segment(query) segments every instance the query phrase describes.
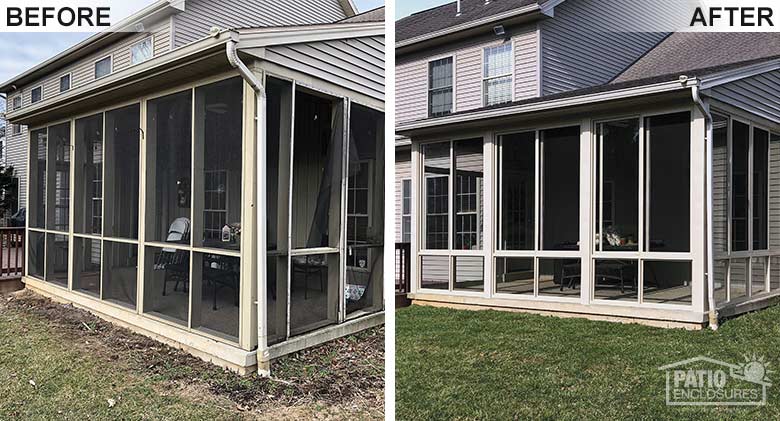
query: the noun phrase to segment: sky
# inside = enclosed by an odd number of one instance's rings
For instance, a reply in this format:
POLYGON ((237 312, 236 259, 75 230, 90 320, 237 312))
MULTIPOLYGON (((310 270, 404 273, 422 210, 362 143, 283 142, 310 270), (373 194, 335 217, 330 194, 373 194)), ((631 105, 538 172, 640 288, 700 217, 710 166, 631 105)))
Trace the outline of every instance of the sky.
POLYGON ((452 2, 456 0, 396 0, 396 20, 402 18, 419 11, 429 9, 444 4, 452 2))
MULTIPOLYGON (((9 80, 15 76, 76 44, 92 34, 86 33, 0 33, 0 50, 4 59, 0 61, 0 83, 9 80)), ((380 6, 384 4, 384 0, 353 0, 360 13, 380 6)), ((155 0, 131 0, 138 3, 136 10, 139 10, 147 5, 152 4, 155 0)), ((120 20, 126 16, 115 16, 116 21, 120 20)), ((398 0, 402 2, 409 2, 409 0, 398 0)))

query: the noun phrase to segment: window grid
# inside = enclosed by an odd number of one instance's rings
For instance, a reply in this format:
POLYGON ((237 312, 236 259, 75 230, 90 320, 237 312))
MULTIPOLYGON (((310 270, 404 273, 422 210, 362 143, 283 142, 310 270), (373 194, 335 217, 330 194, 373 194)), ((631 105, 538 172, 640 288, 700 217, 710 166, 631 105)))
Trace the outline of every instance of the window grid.
POLYGON ((403 243, 411 243, 411 179, 404 179, 402 182, 402 222, 401 239, 403 243))
POLYGON ((206 240, 220 240, 223 227, 226 225, 228 212, 227 205, 227 171, 223 170, 214 170, 212 171, 204 171, 204 231, 206 240))
POLYGON ((428 100, 429 116, 432 117, 442 116, 451 113, 453 109, 453 57, 448 57, 429 62, 429 87, 428 100))
POLYGON ((483 88, 483 102, 485 106, 496 105, 512 101, 512 48, 511 43, 506 43, 501 45, 492 47, 488 47, 484 49, 483 88))

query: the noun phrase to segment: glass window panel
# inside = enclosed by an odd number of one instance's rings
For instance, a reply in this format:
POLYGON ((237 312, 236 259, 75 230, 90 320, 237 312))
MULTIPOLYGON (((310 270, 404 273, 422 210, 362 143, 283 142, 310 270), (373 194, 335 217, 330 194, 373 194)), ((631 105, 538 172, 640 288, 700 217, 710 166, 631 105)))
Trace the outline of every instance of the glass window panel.
POLYGON ((423 146, 425 173, 424 187, 425 209, 425 249, 448 249, 448 237, 449 229, 448 225, 449 205, 450 142, 427 145, 423 146))
POLYGON ((496 258, 496 293, 534 295, 534 281, 535 277, 534 268, 534 258, 530 257, 514 258, 496 258))
POLYGON ((732 121, 732 140, 732 198, 731 231, 732 251, 748 250, 748 226, 747 222, 748 214, 748 173, 749 151, 749 143, 750 129, 748 125, 737 121, 732 121))
POLYGON ((533 250, 535 234, 535 185, 536 181, 535 132, 526 132, 501 137, 499 187, 500 185, 500 224, 499 249, 506 250, 533 250))
POLYGON ((449 284, 450 260, 449 256, 421 256, 421 266, 420 270, 421 274, 421 288, 426 289, 438 289, 449 290, 449 284))
POLYGON ((190 214, 191 210, 191 132, 192 96, 189 90, 180 93, 149 101, 147 109, 147 179, 147 195, 146 199, 147 213, 147 240, 152 241, 190 244, 191 230, 190 214))
POLYGON ((538 294, 541 296, 559 296, 576 298, 580 296, 581 274, 581 260, 565 258, 561 259, 551 259, 543 258, 539 260, 539 290, 538 294))
POLYGON ((293 165, 293 203, 292 248, 339 247, 341 212, 341 184, 343 145, 343 103, 306 93, 300 90, 296 92, 295 135, 293 165))
POLYGON ((152 58, 153 54, 152 43, 152 37, 148 37, 140 42, 135 44, 131 46, 130 52, 131 64, 137 64, 145 61, 152 58))
POLYGON ((47 234, 46 245, 46 270, 45 281, 56 284, 64 287, 68 287, 68 236, 60 234, 47 234))
POLYGON ((139 184, 140 168, 139 164, 140 142, 140 105, 132 105, 121 109, 110 111, 105 114, 105 125, 106 129, 105 142, 105 157, 106 161, 105 174, 105 208, 104 223, 106 236, 133 239, 138 239, 139 214, 139 184))
POLYGON ((454 142, 455 178, 454 233, 454 239, 453 249, 460 250, 481 250, 483 235, 483 214, 484 210, 483 197, 484 174, 483 165, 483 139, 462 140, 454 142))
POLYGON ((198 329, 226 337, 237 342, 239 333, 240 295, 240 258, 213 254, 193 253, 193 298, 192 327, 198 329))
POLYGON ((338 292, 339 263, 340 258, 338 253, 301 256, 293 256, 291 260, 290 323, 291 335, 298 335, 337 322, 338 302, 341 296, 338 292))
POLYGON ((599 227, 598 216, 603 215, 603 235, 597 236, 597 245, 603 251, 638 251, 639 162, 639 121, 634 119, 599 124, 599 147, 595 153, 600 154, 601 163, 597 164, 597 203, 602 190, 603 194, 599 208, 601 212, 597 215, 596 226, 599 227))
POLYGON ((756 258, 751 258, 751 294, 754 296, 761 293, 766 292, 766 282, 767 270, 766 257, 760 257, 756 258))
POLYGON ((453 108, 453 93, 452 89, 453 83, 453 61, 452 56, 434 61, 429 63, 429 96, 428 98, 429 116, 433 117, 445 115, 451 113, 453 108))
POLYGON ((382 263, 384 236, 384 116, 385 114, 353 103, 350 116, 349 158, 348 169, 348 201, 352 209, 347 211, 347 265, 345 295, 348 314, 360 310, 381 308, 382 286, 382 263))
POLYGON ((60 79, 60 92, 64 92, 70 89, 71 83, 71 76, 72 75, 68 74, 63 76, 60 79))
POLYGON ((636 260, 611 259, 607 260, 595 260, 594 275, 594 296, 596 299, 609 300, 632 301, 638 301, 638 265, 636 260))
POLYGON ((45 250, 45 234, 28 230, 28 239, 29 243, 27 247, 28 249, 28 267, 27 271, 29 276, 44 280, 45 250))
POLYGON ((716 306, 724 303, 728 301, 728 294, 727 275, 729 270, 728 266, 729 262, 726 258, 723 260, 716 260, 714 263, 714 295, 716 306))
POLYGON ((506 76, 504 77, 493 78, 484 81, 484 105, 488 106, 506 103, 512 101, 512 76, 506 76))
POLYGON ((41 129, 31 132, 30 147, 30 167, 29 176, 30 180, 29 197, 30 204, 29 219, 29 227, 34 228, 45 228, 46 214, 46 200, 47 194, 46 190, 47 180, 47 129, 41 129))
POLYGON ((35 103, 38 102, 42 100, 42 87, 37 87, 31 90, 31 103, 35 103))
POLYGON ((429 88, 434 89, 443 88, 452 86, 452 79, 453 75, 452 66, 452 57, 449 57, 430 62, 429 67, 429 88))
POLYGON ((240 250, 242 201, 243 113, 243 78, 233 78, 196 89, 195 116, 196 160, 204 163, 195 167, 204 169, 196 182, 196 192, 202 191, 203 203, 197 205, 195 212, 204 215, 199 239, 204 247, 240 250))
POLYGON ((543 168, 541 193, 542 197, 541 207, 542 219, 541 241, 543 250, 579 250, 579 226, 580 214, 579 210, 580 132, 579 126, 541 131, 543 168))
POLYGON ((511 74, 512 70, 512 57, 511 53, 512 49, 511 43, 506 43, 498 46, 490 47, 484 49, 485 58, 484 65, 484 72, 483 76, 487 78, 511 74))
POLYGON ((729 216, 728 218, 729 154, 727 141, 728 135, 728 117, 715 114, 713 116, 713 175, 713 246, 715 251, 723 253, 728 252, 728 230, 729 216))
POLYGON ((101 241, 96 239, 74 237, 74 269, 73 290, 84 292, 99 297, 100 293, 100 275, 102 252, 101 241))
POLYGON ((135 308, 137 299, 138 246, 134 244, 104 241, 103 260, 103 278, 102 293, 103 299, 117 303, 129 307, 135 308))
POLYGON ((691 262, 661 261, 643 261, 643 281, 644 285, 643 292, 643 302, 666 304, 671 304, 690 305, 692 301, 691 278, 691 262))
POLYGON ((453 257, 455 274, 454 284, 453 289, 458 290, 481 292, 484 290, 484 257, 460 256, 453 257))
POLYGON ((171 248, 145 247, 145 271, 144 312, 155 314, 182 325, 187 325, 189 313, 190 277, 190 252, 171 248))
POLYGON ((102 113, 94 116, 76 120, 75 125, 75 175, 74 214, 75 218, 74 229, 76 233, 101 235, 102 231, 102 211, 103 169, 103 118, 102 113))
POLYGON ((111 74, 112 70, 112 57, 110 56, 102 59, 96 62, 94 66, 94 73, 95 79, 101 78, 111 74))
POLYGON ((49 159, 54 159, 54 173, 48 176, 54 179, 47 179, 47 190, 51 195, 53 192, 53 209, 48 211, 53 212, 53 216, 47 216, 47 229, 65 232, 69 230, 70 173, 70 153, 71 149, 70 134, 70 123, 64 123, 49 128, 49 159))
POLYGON ((769 163, 768 159, 769 153, 769 132, 758 129, 754 129, 753 146, 753 216, 752 214, 753 222, 753 250, 766 250, 768 245, 768 230, 767 226, 768 220, 768 171, 769 163))
POLYGON ((748 259, 732 259, 729 266, 730 272, 729 288, 730 290, 730 302, 747 296, 748 263, 748 259))

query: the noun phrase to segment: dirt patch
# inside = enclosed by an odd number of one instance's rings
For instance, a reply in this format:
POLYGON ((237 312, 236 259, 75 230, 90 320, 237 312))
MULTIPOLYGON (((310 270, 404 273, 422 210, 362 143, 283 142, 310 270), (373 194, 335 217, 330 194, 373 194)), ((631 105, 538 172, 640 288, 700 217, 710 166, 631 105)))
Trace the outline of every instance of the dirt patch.
POLYGON ((262 378, 255 375, 242 377, 203 361, 184 352, 112 324, 74 306, 60 304, 28 291, 20 291, 0 301, 0 311, 4 308, 41 318, 62 336, 95 356, 130 369, 136 374, 150 377, 160 382, 166 391, 186 395, 209 393, 218 401, 229 402, 250 417, 254 415, 276 418, 298 418, 305 413, 312 415, 322 409, 323 419, 352 418, 383 418, 384 362, 384 327, 378 327, 281 358, 272 364, 273 378, 262 378))

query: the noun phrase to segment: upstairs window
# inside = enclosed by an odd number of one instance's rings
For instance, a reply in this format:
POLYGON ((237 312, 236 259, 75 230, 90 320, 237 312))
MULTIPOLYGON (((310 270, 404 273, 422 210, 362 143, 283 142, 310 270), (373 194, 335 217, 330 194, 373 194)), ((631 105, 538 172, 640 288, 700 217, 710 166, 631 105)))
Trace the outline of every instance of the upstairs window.
POLYGON ((22 125, 17 124, 13 124, 12 127, 12 134, 15 135, 21 134, 22 131, 21 126, 22 125))
POLYGON ((59 88, 60 93, 67 91, 71 88, 71 74, 67 74, 60 77, 59 88))
POLYGON ((484 53, 483 85, 484 105, 487 106, 505 103, 512 101, 512 49, 511 44, 507 43, 498 46, 485 48, 484 53))
POLYGON ((35 103, 41 101, 42 99, 42 87, 40 86, 33 89, 32 88, 31 95, 31 103, 35 103))
POLYGON ((453 57, 449 57, 429 62, 429 87, 428 100, 429 116, 432 117, 442 116, 451 113, 453 108, 453 57))
POLYGON ((95 62, 95 66, 94 71, 95 75, 95 79, 99 79, 108 75, 111 74, 112 68, 112 58, 113 57, 109 56, 95 62))
POLYGON ((21 108, 22 104, 22 100, 21 96, 16 96, 18 97, 13 98, 13 110, 16 110, 21 108))
POLYGON ((131 65, 139 64, 152 58, 153 54, 152 37, 149 37, 131 46, 130 53, 131 65))

